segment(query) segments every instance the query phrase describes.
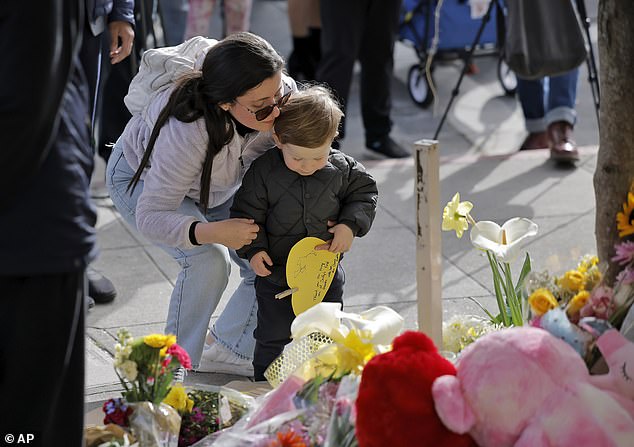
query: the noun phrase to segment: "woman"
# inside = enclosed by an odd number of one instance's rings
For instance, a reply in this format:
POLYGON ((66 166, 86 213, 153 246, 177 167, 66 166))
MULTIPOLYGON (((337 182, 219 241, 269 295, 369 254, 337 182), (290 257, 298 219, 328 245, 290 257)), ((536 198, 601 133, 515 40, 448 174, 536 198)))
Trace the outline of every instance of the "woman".
POLYGON ((223 39, 208 50, 200 71, 196 70, 186 74, 173 87, 153 95, 146 105, 132 117, 114 148, 107 167, 107 184, 114 204, 124 219, 170 254, 182 267, 171 296, 165 332, 176 334, 179 342, 190 354, 194 370, 252 375, 251 359, 254 347, 253 331, 257 312, 253 285, 254 275, 247 264, 235 256, 234 250, 250 243, 256 236, 259 227, 249 219, 229 219, 229 207, 246 169, 255 158, 273 145, 270 131, 290 91, 296 88, 294 81, 283 74, 284 61, 267 41, 251 33, 238 33, 223 39), (202 354, 210 319, 226 287, 230 271, 230 256, 240 265, 242 281, 207 337, 210 347, 202 354))

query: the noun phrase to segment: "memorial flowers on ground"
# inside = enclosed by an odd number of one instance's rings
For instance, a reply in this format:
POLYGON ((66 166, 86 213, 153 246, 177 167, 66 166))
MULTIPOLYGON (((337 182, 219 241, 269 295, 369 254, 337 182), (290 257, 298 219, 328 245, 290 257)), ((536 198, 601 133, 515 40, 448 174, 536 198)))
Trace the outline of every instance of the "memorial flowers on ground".
POLYGON ((143 337, 133 338, 127 330, 121 329, 117 334, 118 342, 115 346, 115 352, 114 363, 115 371, 124 389, 123 396, 128 403, 144 401, 160 404, 165 398, 170 390, 175 371, 179 368, 191 369, 191 361, 186 351, 176 343, 176 335, 152 334, 143 337))
POLYGON ((505 326, 523 326, 523 315, 521 294, 524 279, 531 269, 530 257, 527 253, 518 278, 514 283, 510 264, 519 256, 522 247, 528 240, 537 234, 538 226, 528 219, 518 217, 508 220, 501 226, 491 221, 476 221, 470 214, 474 204, 468 201, 460 202, 460 193, 456 193, 443 210, 442 230, 447 231, 455 231, 457 237, 461 238, 463 234, 471 225, 470 237, 472 244, 477 248, 486 252, 492 274, 493 283, 498 310, 498 315, 492 315, 485 307, 480 306, 493 322, 505 326))
POLYGON ((117 342, 115 346, 114 365, 115 371, 123 387, 122 399, 112 399, 104 404, 103 410, 105 414, 104 423, 113 422, 132 431, 141 446, 148 447, 176 447, 181 423, 181 419, 176 409, 164 402, 166 400, 172 405, 186 409, 191 405, 180 384, 173 387, 174 374, 178 368, 191 369, 191 361, 187 352, 176 343, 176 336, 171 334, 152 334, 135 338, 124 328, 117 332, 117 342))

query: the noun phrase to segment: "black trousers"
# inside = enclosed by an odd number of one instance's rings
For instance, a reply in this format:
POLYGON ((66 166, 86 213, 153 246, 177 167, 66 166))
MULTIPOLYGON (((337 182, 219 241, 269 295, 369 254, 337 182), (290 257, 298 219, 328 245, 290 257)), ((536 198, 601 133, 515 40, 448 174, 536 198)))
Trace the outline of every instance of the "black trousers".
MULTIPOLYGON (((344 106, 348 99, 355 61, 359 59, 361 66, 361 105, 362 117, 365 130, 366 142, 372 141, 385 137, 390 133, 392 124, 390 117, 391 103, 391 86, 393 71, 393 52, 398 26, 401 0, 320 0, 320 12, 322 25, 321 40, 322 56, 316 74, 317 81, 328 83, 335 91, 344 106)), ((340 128, 340 138, 344 136, 345 126, 342 121, 340 128)))
POLYGON ((33 434, 33 438, 29 445, 55 447, 62 445, 72 447, 83 445, 84 390, 84 294, 85 288, 84 269, 70 273, 34 276, 0 276, 0 326, 2 330, 2 342, 0 346, 0 394, 4 402, 0 407, 0 434, 13 434, 16 444, 20 435, 33 434))
MULTIPOLYGON (((264 373, 266 369, 282 352, 286 344, 290 343, 290 327, 295 317, 290 296, 282 299, 276 299, 275 295, 287 289, 285 287, 281 287, 261 277, 257 277, 255 281, 256 294, 258 306, 257 319, 257 326, 254 331, 255 345, 253 365, 255 381, 265 381, 264 373)), ((332 282, 323 300, 325 302, 335 302, 343 304, 343 286, 345 282, 345 274, 340 264, 339 264, 332 282)))

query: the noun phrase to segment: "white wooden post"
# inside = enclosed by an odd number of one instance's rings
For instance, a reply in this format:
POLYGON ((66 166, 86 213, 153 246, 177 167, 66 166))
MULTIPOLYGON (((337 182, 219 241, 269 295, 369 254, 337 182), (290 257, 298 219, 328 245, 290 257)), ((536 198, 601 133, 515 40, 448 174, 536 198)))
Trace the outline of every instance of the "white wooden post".
POLYGON ((417 285, 418 328, 429 336, 436 344, 438 348, 442 350, 442 295, 441 291, 442 275, 441 240, 441 219, 440 196, 439 163, 438 142, 434 140, 427 140, 423 139, 414 143, 415 151, 417 223, 416 277, 417 285))

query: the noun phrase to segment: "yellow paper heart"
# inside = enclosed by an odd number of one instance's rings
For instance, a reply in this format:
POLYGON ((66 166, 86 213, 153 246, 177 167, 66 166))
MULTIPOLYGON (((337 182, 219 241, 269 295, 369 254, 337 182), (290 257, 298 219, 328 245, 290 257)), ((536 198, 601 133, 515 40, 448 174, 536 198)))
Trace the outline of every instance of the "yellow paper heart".
POLYGON ((327 243, 321 239, 314 237, 306 237, 295 244, 289 254, 286 267, 287 282, 290 289, 297 289, 292 295, 292 305, 294 313, 298 315, 309 308, 322 301, 335 275, 340 255, 326 250, 315 250, 315 246, 327 243))

